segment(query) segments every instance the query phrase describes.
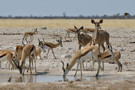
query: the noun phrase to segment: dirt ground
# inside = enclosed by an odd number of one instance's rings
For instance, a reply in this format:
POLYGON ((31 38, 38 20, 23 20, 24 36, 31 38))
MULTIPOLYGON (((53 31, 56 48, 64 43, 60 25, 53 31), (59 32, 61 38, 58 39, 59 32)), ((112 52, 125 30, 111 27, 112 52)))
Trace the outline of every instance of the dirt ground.
MULTIPOLYGON (((121 72, 117 72, 117 67, 119 67, 115 64, 111 64, 105 63, 105 71, 100 71, 99 76, 100 77, 107 77, 107 75, 112 75, 108 78, 103 79, 96 79, 88 81, 73 80, 65 82, 40 82, 20 83, 8 83, 10 82, 0 84, 0 90, 51 90, 81 90, 83 89, 88 90, 92 89, 93 90, 117 90, 115 89, 124 90, 134 90, 135 88, 135 74, 134 69, 135 71, 135 65, 134 67, 135 62, 134 58, 135 58, 134 54, 135 46, 133 42, 135 41, 135 37, 134 32, 135 34, 135 29, 133 28, 112 28, 105 30, 110 33, 110 41, 113 47, 114 52, 115 51, 120 51, 121 55, 120 63, 121 62, 123 66, 123 71, 121 72)), ((50 52, 47 60, 46 57, 45 59, 46 53, 42 53, 41 58, 42 56, 42 60, 38 59, 40 58, 38 56, 37 65, 37 71, 40 72, 49 72, 48 75, 62 75, 62 67, 61 60, 63 60, 65 64, 69 62, 72 57, 72 56, 78 48, 78 46, 77 39, 73 40, 71 41, 73 42, 65 42, 64 37, 66 33, 64 28, 51 28, 44 30, 38 28, 38 32, 34 37, 34 41, 32 42, 36 47, 38 44, 38 37, 41 41, 43 37, 47 43, 48 40, 50 42, 57 43, 56 41, 59 37, 63 37, 63 43, 63 47, 58 46, 60 47, 54 49, 55 55, 58 59, 54 59, 54 58, 51 51, 50 52)), ((0 28, 0 41, 1 41, 0 45, 0 49, 8 49, 13 50, 16 45, 22 45, 21 41, 23 36, 23 33, 27 31, 32 31, 33 28, 0 28)), ((0 74, 3 73, 9 74, 10 73, 19 74, 19 71, 15 70, 12 70, 4 69, 6 63, 2 61, 2 69, 5 71, 1 70, 0 69, 0 74)), ((97 65, 96 63, 94 71, 84 71, 83 73, 84 77, 86 76, 93 77, 96 75, 97 65)), ((73 76, 76 69, 76 64, 69 73, 68 75, 69 75, 73 76)), ((88 63, 88 69, 90 69, 90 63, 88 63)), ((72 38, 75 35, 71 34, 72 38)), ((78 76, 80 73, 79 71, 78 76)))

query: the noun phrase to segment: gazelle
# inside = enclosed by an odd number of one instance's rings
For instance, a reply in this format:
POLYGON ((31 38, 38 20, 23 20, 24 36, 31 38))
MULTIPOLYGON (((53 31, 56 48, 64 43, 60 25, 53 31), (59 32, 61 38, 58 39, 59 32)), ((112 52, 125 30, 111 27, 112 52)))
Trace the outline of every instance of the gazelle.
POLYGON ((59 43, 54 44, 50 42, 45 42, 44 44, 46 48, 47 50, 48 48, 48 51, 46 55, 46 58, 48 58, 48 54, 51 48, 54 58, 56 59, 56 55, 55 57, 53 49, 58 47, 59 46, 63 47, 62 41, 62 37, 61 36, 59 40, 55 40, 59 43))
POLYGON ((85 35, 89 32, 93 32, 92 33, 96 30, 91 28, 86 28, 82 31, 86 34, 85 35))
MULTIPOLYGON (((78 40, 79 48, 80 50, 82 46, 83 46, 83 47, 89 43, 92 43, 92 37, 88 35, 84 34, 86 35, 83 34, 80 34, 81 29, 83 32, 84 27, 83 29, 83 26, 79 28, 78 29, 75 25, 74 27, 76 30, 78 40)), ((87 64, 87 60, 84 60, 82 61, 86 61, 87 64)), ((90 58, 89 58, 87 59, 92 59, 90 58)), ((83 65, 84 65, 84 64, 83 63, 83 65)), ((84 70, 84 67, 83 68, 84 70)))
MULTIPOLYGON (((22 67, 19 66, 19 62, 23 62, 21 61, 25 62, 25 59, 28 58, 29 58, 29 66, 28 71, 30 69, 31 72, 30 65, 31 67, 31 62, 33 67, 33 60, 31 59, 35 59, 35 56, 36 58, 39 54, 38 52, 37 54, 38 50, 37 51, 35 50, 35 46, 31 44, 27 44, 26 46, 16 46, 15 49, 15 55, 14 59, 16 59, 16 60, 18 63, 18 65, 15 61, 15 60, 13 60, 13 61, 19 70, 21 74, 22 72, 22 68, 24 67, 20 66, 22 67), (29 49, 33 47, 33 52, 28 50, 31 50, 29 49), (24 53, 27 52, 26 54, 24 53)), ((46 52, 46 51, 44 47, 44 43, 41 43, 40 39, 39 42, 38 48, 40 47, 42 51, 46 52)), ((36 68, 36 60, 35 62, 35 70, 36 68)), ((24 75, 24 72, 23 73, 24 75)))
POLYGON ((33 32, 25 32, 22 39, 22 42, 24 42, 24 38, 28 44, 30 42, 32 42, 34 37, 32 36, 37 33, 37 27, 36 29, 35 27, 33 32), (30 37, 30 41, 28 42, 28 37, 30 37))
POLYGON ((6 61, 6 59, 9 63, 9 68, 10 70, 10 65, 12 65, 11 69, 14 69, 14 64, 12 63, 13 51, 9 50, 0 50, 0 69, 1 67, 1 63, 2 61, 6 61))
POLYGON ((105 41, 109 49, 110 42, 109 41, 109 37, 110 37, 108 32, 104 30, 98 30, 101 29, 100 24, 103 23, 103 19, 102 18, 99 22, 95 22, 92 18, 91 23, 94 24, 95 24, 95 30, 92 37, 93 44, 98 44, 100 48, 100 44, 101 45, 103 49, 103 53, 105 50, 104 43, 105 41))
MULTIPOLYGON (((32 44, 28 44, 23 48, 22 53, 21 60, 20 61, 16 60, 18 62, 16 63, 14 59, 17 59, 15 58, 11 60, 15 63, 16 66, 19 70, 20 74, 23 74, 24 76, 25 66, 25 62, 28 57, 29 59, 29 65, 30 73, 32 74, 31 68, 31 64, 33 60, 32 59, 34 58, 31 57, 33 54, 35 60, 36 55, 35 56, 36 50, 36 49, 34 45, 32 44), (23 69, 23 73, 22 71, 23 69)), ((35 73, 36 71, 36 60, 33 61, 35 61, 35 73)))
POLYGON ((75 77, 78 69, 78 66, 80 61, 81 75, 82 77, 82 61, 86 59, 91 57, 92 55, 93 54, 95 58, 98 62, 98 68, 96 76, 98 76, 100 68, 100 59, 99 61, 98 56, 100 52, 99 51, 99 47, 94 45, 94 46, 89 43, 85 46, 85 47, 81 49, 76 51, 72 58, 69 65, 68 63, 65 69, 64 67, 64 63, 62 60, 63 67, 62 65, 63 73, 63 77, 65 78, 66 77, 68 73, 75 64, 77 61, 78 65, 77 63, 77 69, 75 75, 75 77))
POLYGON ((86 35, 80 34, 80 30, 83 30, 84 29, 83 26, 79 28, 78 29, 75 25, 74 27, 76 30, 78 40, 79 48, 80 50, 82 45, 83 46, 84 46, 88 44, 89 42, 92 43, 92 37, 88 35, 86 35))
POLYGON ((75 34, 75 37, 73 38, 76 38, 76 30, 75 28, 70 28, 66 29, 66 30, 65 40, 68 40, 66 38, 69 37, 67 38, 71 41, 70 33, 71 35, 71 33, 75 34))
MULTIPOLYGON (((110 62, 108 63, 112 62, 116 62, 114 63, 118 64, 119 69, 118 67, 118 73, 120 71, 121 73, 122 69, 122 65, 119 60, 121 57, 121 56, 120 52, 115 51, 114 53, 113 51, 113 56, 109 50, 108 50, 104 52, 99 54, 98 57, 100 58, 101 62, 105 63, 103 62, 110 62)), ((104 63, 103 65, 103 71, 104 69, 104 63)), ((111 48, 112 48, 112 47, 111 46, 111 48)))

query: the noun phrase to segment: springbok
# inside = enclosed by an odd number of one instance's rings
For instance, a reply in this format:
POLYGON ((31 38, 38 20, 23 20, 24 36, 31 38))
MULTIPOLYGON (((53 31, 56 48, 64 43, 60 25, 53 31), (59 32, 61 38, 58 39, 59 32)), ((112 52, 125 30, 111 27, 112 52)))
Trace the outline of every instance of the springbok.
MULTIPOLYGON (((15 47, 14 51, 15 51, 15 56, 13 61, 19 70, 20 72, 20 74, 22 71, 21 69, 22 67, 19 66, 19 62, 22 60, 25 62, 25 60, 24 60, 25 58, 29 57, 29 65, 30 65, 30 63, 32 63, 32 67, 33 67, 33 60, 31 61, 31 59, 35 59, 35 56, 37 58, 38 55, 41 57, 40 54, 41 54, 41 51, 40 50, 42 50, 43 52, 46 52, 46 50, 45 51, 44 44, 43 43, 41 43, 41 41, 39 40, 39 45, 38 45, 38 49, 35 51, 35 46, 32 45, 32 44, 29 44, 25 46, 20 46, 19 45, 15 47), (33 47, 34 48, 34 51, 33 54, 30 53, 29 48, 33 47), (26 55, 24 53, 27 52, 27 50, 29 51, 28 53, 31 55, 26 55), (15 63, 15 60, 18 62, 18 64, 17 63, 15 63), (24 49, 24 47, 26 48, 24 49), (24 58, 24 59, 21 58, 24 58), (39 48, 41 48, 39 49, 39 48), (26 47, 27 46, 27 47, 26 47)), ((27 71, 30 69, 30 66, 27 71)), ((32 52, 32 51, 31 52, 32 52)), ((36 61, 35 61, 36 62, 36 61)), ((36 64, 36 63, 35 63, 36 64)), ((35 65, 36 66, 36 65, 35 65)), ((23 74, 24 74, 24 73, 23 74)))
POLYGON ((98 62, 98 68, 96 76, 98 76, 100 68, 100 63, 101 63, 99 59, 98 58, 99 52, 100 54, 99 47, 94 45, 94 46, 89 43, 85 46, 85 47, 79 50, 77 50, 70 61, 70 64, 67 63, 67 65, 65 69, 64 67, 64 63, 65 62, 61 61, 63 65, 62 67, 63 73, 63 77, 65 78, 66 77, 68 73, 75 64, 77 61, 78 65, 77 63, 77 69, 75 75, 75 77, 78 69, 78 67, 80 61, 81 75, 82 78, 82 61, 86 59, 91 57, 92 55, 93 54, 95 58, 98 62))
POLYGON ((91 28, 90 28, 86 28, 82 31, 85 33, 86 36, 88 32, 94 33, 93 32, 96 30, 91 28))
POLYGON ((109 37, 110 37, 108 32, 104 30, 98 30, 101 29, 100 24, 103 23, 103 19, 102 18, 99 22, 95 22, 92 18, 91 23, 94 24, 95 24, 95 30, 92 37, 93 44, 98 44, 100 48, 100 44, 101 45, 103 49, 103 53, 105 50, 104 43, 105 41, 109 49, 110 42, 109 41, 109 37))
POLYGON ((80 30, 83 30, 84 29, 83 26, 79 28, 78 29, 75 25, 74 27, 76 31, 78 40, 79 48, 80 50, 82 45, 83 46, 84 46, 88 44, 89 42, 92 43, 92 37, 88 35, 80 34, 80 30))
POLYGON ((35 27, 33 32, 25 32, 22 39, 22 42, 24 42, 24 38, 28 44, 29 43, 32 42, 34 38, 33 35, 37 33, 37 27, 36 29, 35 27), (28 42, 27 38, 28 40, 28 37, 30 37, 30 41, 28 42))
MULTIPOLYGON (((23 48, 21 58, 20 62, 19 60, 15 60, 13 60, 17 58, 13 58, 12 60, 16 66, 19 70, 20 74, 23 74, 24 76, 25 68, 25 62, 28 57, 29 59, 29 66, 30 72, 32 75, 31 66, 32 61, 33 62, 32 58, 33 60, 32 55, 34 56, 34 59, 36 59, 36 53, 35 55, 36 51, 36 47, 32 44, 28 44, 23 48), (17 61, 17 63, 15 62, 17 61), (23 69, 23 73, 22 71, 23 69)), ((35 72, 37 72, 36 69, 36 60, 34 60, 35 64, 35 72)))
POLYGON ((14 69, 14 64, 12 62, 13 53, 15 53, 11 50, 0 50, 0 69, 1 67, 1 62, 4 61, 8 61, 9 63, 9 68, 10 70, 10 65, 12 65, 11 69, 14 69))
MULTIPOLYGON (((112 54, 109 50, 107 50, 104 52, 99 54, 98 57, 100 58, 101 62, 104 62, 102 63, 107 62, 107 63, 110 62, 108 63, 115 62, 117 65, 118 63, 118 73, 120 71, 121 73, 122 69, 122 65, 119 60, 121 57, 121 53, 116 51, 115 52, 114 51, 112 56, 112 54)), ((103 65, 103 71, 104 69, 104 63, 103 65)), ((112 50, 112 47, 111 48, 112 50)))
POLYGON ((67 29, 66 30, 65 41, 67 41, 66 37, 67 39, 67 36, 69 40, 72 41, 70 35, 71 33, 75 34, 74 40, 76 37, 76 29, 74 28, 69 28, 67 29))
POLYGON ((46 55, 46 58, 48 58, 48 54, 51 48, 54 58, 56 59, 56 55, 55 57, 53 49, 56 48, 61 45, 62 48, 63 46, 62 41, 62 37, 60 37, 60 39, 55 41, 59 42, 55 44, 50 42, 45 42, 44 45, 46 48, 47 50, 48 48, 48 51, 46 55))

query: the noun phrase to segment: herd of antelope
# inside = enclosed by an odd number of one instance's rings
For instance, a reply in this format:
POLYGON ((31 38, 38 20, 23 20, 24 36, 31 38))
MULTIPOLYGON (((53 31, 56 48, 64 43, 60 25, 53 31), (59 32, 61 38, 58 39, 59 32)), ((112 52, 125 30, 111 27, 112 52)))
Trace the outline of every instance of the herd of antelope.
MULTIPOLYGON (((76 51, 71 59, 69 65, 67 62, 66 68, 63 60, 62 63, 63 77, 66 77, 68 73, 77 62, 77 68, 74 76, 78 75, 77 74, 78 68, 80 64, 81 77, 82 75, 82 66, 84 62, 85 61, 89 60, 92 61, 94 68, 94 63, 97 62, 98 64, 98 69, 96 75, 97 77, 98 75, 100 70, 103 69, 104 71, 104 62, 109 62, 107 63, 114 62, 117 64, 118 64, 118 71, 122 72, 122 65, 119 60, 121 57, 121 56, 120 52, 115 51, 114 53, 110 42, 110 36, 108 32, 104 30, 101 30, 101 28, 100 24, 103 23, 103 19, 102 18, 99 22, 95 22, 92 18, 91 23, 95 25, 95 29, 89 28, 84 28, 83 26, 79 28, 78 29, 75 25, 74 28, 70 28, 66 30, 65 40, 69 39, 69 41, 72 41, 70 35, 72 33, 74 33, 77 38, 79 47, 80 48, 76 51), (92 32, 92 36, 91 36, 87 33, 92 32), (106 43, 106 47, 105 49, 104 43, 106 43), (101 45, 102 49, 100 47, 101 45), (101 65, 102 62, 102 67, 101 65)), ((33 44, 30 43, 34 40, 33 35, 37 33, 37 28, 33 31, 35 32, 25 32, 22 39, 22 45, 19 45, 14 48, 14 50, 0 50, 0 62, 3 61, 8 60, 9 64, 10 65, 11 65, 11 69, 16 69, 16 67, 23 76, 26 68, 25 63, 27 58, 29 62, 29 65, 27 69, 27 73, 30 69, 30 73, 32 74, 33 62, 35 65, 34 67, 35 71, 36 72, 37 72, 36 67, 36 63, 37 57, 38 55, 42 61, 41 54, 41 52, 46 52, 47 50, 46 58, 48 58, 48 54, 51 49, 53 55, 55 59, 57 59, 54 53, 53 49, 59 46, 63 47, 62 38, 61 36, 58 40, 55 41, 59 42, 55 44, 51 42, 46 42, 43 37, 43 40, 38 39, 38 47, 37 47, 33 44), (25 44, 24 45, 24 40, 27 43, 25 44), (28 38, 28 37, 30 37, 29 41, 28 38)), ((1 66, 1 62, 0 64, 1 66)), ((8 67, 10 68, 10 66, 8 67)))

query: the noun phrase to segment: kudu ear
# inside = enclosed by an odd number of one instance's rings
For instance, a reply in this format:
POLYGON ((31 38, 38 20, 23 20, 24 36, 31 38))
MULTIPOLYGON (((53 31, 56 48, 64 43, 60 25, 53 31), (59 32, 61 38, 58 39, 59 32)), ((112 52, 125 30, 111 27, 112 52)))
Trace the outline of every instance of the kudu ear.
POLYGON ((84 29, 83 25, 80 29, 84 30, 82 29, 84 29))
POLYGON ((91 23, 95 24, 95 22, 92 18, 91 21, 91 23))
POLYGON ((103 23, 103 19, 102 18, 99 22, 99 23, 103 23))
POLYGON ((74 24, 74 28, 77 29, 77 28, 74 24))

